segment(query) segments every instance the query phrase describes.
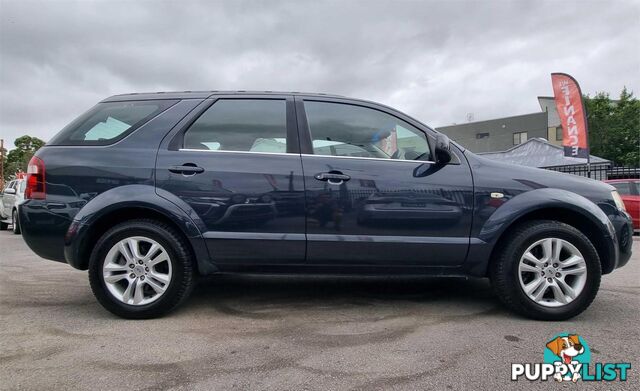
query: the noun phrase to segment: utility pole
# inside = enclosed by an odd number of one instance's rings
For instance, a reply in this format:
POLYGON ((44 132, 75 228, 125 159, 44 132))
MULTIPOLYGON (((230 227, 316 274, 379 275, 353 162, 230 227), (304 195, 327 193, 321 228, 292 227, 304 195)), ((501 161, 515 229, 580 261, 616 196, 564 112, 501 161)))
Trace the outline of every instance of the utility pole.
POLYGON ((4 189, 4 140, 0 138, 0 190, 4 189))

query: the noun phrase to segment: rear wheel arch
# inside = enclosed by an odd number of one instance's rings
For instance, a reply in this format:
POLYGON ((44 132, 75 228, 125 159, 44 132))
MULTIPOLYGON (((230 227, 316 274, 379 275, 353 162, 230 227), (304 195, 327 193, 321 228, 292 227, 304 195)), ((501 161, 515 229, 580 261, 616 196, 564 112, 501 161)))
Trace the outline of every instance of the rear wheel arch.
POLYGON ((549 220, 562 222, 575 228, 584 233, 595 248, 600 259, 603 274, 611 272, 614 266, 614 260, 611 256, 609 247, 606 240, 603 235, 603 230, 592 219, 581 213, 573 209, 558 207, 549 207, 547 208, 542 208, 527 212, 510 223, 503 231, 498 238, 489 258, 489 266, 487 269, 487 277, 492 264, 495 260, 497 255, 501 250, 507 238, 515 228, 531 221, 540 220, 549 220))
POLYGON ((150 220, 154 220, 167 225, 173 228, 181 235, 187 244, 193 258, 194 266, 197 267, 196 252, 191 241, 183 229, 168 216, 154 209, 140 206, 135 207, 124 207, 107 212, 100 216, 94 221, 90 223, 90 226, 84 236, 81 244, 79 248, 78 256, 82 261, 81 267, 83 270, 87 269, 91 253, 94 245, 104 233, 114 226, 125 221, 145 219, 150 220))

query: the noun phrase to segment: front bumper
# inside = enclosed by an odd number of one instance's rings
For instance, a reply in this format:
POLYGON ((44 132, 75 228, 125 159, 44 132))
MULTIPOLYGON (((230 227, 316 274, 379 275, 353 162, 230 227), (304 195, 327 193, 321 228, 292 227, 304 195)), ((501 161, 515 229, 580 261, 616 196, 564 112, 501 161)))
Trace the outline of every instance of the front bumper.
POLYGON ((615 216, 608 215, 615 231, 615 241, 616 253, 615 260, 612 264, 609 270, 603 270, 604 273, 608 273, 627 264, 632 255, 633 233, 633 226, 631 217, 627 212, 622 212, 615 216))

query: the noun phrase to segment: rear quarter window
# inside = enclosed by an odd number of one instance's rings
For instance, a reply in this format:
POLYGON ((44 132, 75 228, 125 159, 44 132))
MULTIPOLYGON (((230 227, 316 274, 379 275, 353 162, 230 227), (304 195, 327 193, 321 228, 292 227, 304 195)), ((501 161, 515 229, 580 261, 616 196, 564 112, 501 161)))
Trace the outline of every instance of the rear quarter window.
POLYGON ((107 102, 98 104, 69 124, 50 140, 46 145, 108 145, 120 140, 177 102, 177 100, 151 100, 147 101, 107 102))

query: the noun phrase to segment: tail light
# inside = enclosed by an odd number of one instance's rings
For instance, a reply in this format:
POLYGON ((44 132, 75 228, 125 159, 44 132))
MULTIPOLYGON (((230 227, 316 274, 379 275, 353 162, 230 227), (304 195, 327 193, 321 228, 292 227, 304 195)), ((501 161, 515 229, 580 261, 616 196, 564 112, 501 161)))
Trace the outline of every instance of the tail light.
POLYGON ((25 191, 25 199, 46 199, 45 170, 45 166, 43 160, 35 156, 31 158, 31 159, 28 165, 27 172, 27 183, 25 191))

